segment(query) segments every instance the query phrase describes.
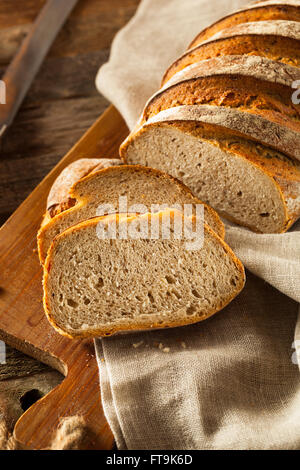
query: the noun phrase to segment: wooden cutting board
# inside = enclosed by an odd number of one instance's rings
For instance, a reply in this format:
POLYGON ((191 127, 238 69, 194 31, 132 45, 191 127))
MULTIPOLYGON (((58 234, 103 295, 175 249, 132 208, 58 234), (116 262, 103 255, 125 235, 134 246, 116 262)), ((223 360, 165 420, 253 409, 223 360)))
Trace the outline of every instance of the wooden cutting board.
POLYGON ((10 345, 33 357, 52 366, 66 376, 61 384, 27 410, 15 425, 15 437, 22 447, 33 449, 44 449, 48 447, 62 417, 83 415, 92 437, 91 446, 96 449, 111 449, 113 445, 113 436, 105 419, 101 405, 98 372, 92 340, 71 340, 59 335, 49 324, 43 312, 42 301, 42 271, 38 258, 36 247, 36 236, 46 205, 47 196, 52 183, 65 166, 81 157, 118 157, 118 146, 128 133, 126 125, 119 113, 111 106, 96 122, 70 151, 46 177, 0 229, 0 338, 10 345))

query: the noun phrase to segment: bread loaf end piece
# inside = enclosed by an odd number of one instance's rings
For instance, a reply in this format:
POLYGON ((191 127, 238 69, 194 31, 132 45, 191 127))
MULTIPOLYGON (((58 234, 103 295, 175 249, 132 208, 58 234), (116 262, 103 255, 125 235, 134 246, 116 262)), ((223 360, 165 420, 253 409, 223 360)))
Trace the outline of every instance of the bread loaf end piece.
POLYGON ((82 178, 91 172, 113 166, 123 164, 119 159, 97 158, 82 158, 68 165, 59 175, 54 182, 49 193, 47 200, 47 210, 43 224, 46 223, 53 217, 63 211, 71 207, 74 203, 69 193, 73 185, 82 178))
POLYGON ((272 0, 251 4, 222 18, 199 33, 189 45, 188 49, 192 48, 204 41, 207 40, 222 30, 234 26, 244 23, 277 20, 300 21, 300 3, 296 0, 272 0))

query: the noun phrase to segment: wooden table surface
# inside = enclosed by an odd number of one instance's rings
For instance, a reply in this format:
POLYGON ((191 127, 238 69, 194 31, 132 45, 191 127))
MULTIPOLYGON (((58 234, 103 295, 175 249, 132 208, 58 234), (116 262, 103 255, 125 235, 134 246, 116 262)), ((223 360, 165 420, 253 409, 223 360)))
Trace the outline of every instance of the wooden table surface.
MULTIPOLYGON (((109 102, 97 92, 94 83, 96 73, 100 65, 107 61, 112 40, 117 31, 128 22, 136 10, 139 0, 80 0, 58 36, 43 64, 13 124, 0 143, 0 227, 25 198, 107 107, 109 102)), ((48 392, 62 380, 62 376, 56 371, 8 347, 6 364, 0 365, 0 413, 4 415, 10 430, 25 408, 40 396, 48 392)), ((45 0, 1 0, 0 5, 0 70, 2 74, 26 35, 45 0)))

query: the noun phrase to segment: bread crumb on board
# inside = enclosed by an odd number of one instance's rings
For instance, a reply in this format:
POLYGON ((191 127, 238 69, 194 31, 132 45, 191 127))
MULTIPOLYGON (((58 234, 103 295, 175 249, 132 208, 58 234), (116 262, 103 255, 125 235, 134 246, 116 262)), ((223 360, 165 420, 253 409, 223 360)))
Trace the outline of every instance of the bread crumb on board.
POLYGON ((135 348, 137 348, 141 346, 144 342, 143 340, 137 343, 133 343, 132 346, 135 348))
POLYGON ((167 353, 171 352, 170 351, 170 348, 168 347, 163 347, 165 346, 161 343, 160 342, 158 346, 161 351, 162 349, 162 352, 167 353))

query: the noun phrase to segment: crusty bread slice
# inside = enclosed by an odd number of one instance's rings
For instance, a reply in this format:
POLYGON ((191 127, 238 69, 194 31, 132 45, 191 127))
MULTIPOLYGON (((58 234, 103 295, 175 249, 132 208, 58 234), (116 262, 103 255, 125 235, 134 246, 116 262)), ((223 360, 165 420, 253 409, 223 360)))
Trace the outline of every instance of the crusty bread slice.
POLYGON ((293 66, 300 67, 300 23, 295 21, 289 21, 280 20, 276 21, 265 21, 249 23, 244 23, 221 31, 209 39, 187 51, 172 64, 166 71, 162 81, 163 86, 174 74, 188 66, 199 61, 219 56, 234 55, 252 55, 265 57, 275 61, 285 63, 293 66))
MULTIPOLYGON (((167 209, 159 213, 138 215, 107 216, 90 219, 68 229, 55 238, 49 251, 44 268, 44 308, 49 321, 59 333, 75 338, 105 336, 124 331, 141 330, 181 326, 204 320, 226 306, 243 288, 245 280, 243 266, 230 249, 207 225, 202 226, 203 242, 196 251, 188 249, 184 238, 179 239, 174 236, 164 237, 160 229, 158 238, 122 239, 118 236, 114 239, 98 237, 99 229, 108 231, 116 216, 118 232, 124 229, 124 223, 129 234, 132 225, 141 226, 146 222, 150 231, 151 223, 161 223, 163 217, 169 217, 171 230, 179 220, 183 226, 186 220, 182 212, 167 209)), ((194 216, 191 221, 194 226, 197 220, 194 216)))
MULTIPOLYGON (((44 263, 49 248, 54 237, 69 227, 97 215, 98 206, 108 204, 112 207, 110 211, 119 212, 119 200, 120 196, 126 196, 128 207, 134 204, 144 204, 149 212, 152 204, 164 204, 169 207, 175 204, 203 204, 200 200, 186 187, 182 183, 161 171, 137 166, 116 166, 93 172, 77 182, 68 192, 70 198, 74 201, 72 207, 56 215, 52 218, 47 217, 47 222, 43 223, 38 234, 38 247, 41 263, 44 263)), ((215 211, 205 205, 205 220, 220 236, 224 238, 224 226, 215 211)))
POLYGON ((174 75, 165 86, 151 97, 145 106, 141 120, 141 124, 152 116, 165 109, 182 105, 200 105, 205 104, 230 107, 260 115, 280 124, 285 125, 295 130, 300 130, 300 105, 294 104, 291 98, 293 82, 300 78, 300 69, 262 57, 254 56, 224 56, 203 61, 193 64, 174 75))
MULTIPOLYGON (((202 200, 213 207, 221 215, 255 231, 265 233, 280 233, 285 231, 300 217, 300 163, 279 152, 256 142, 257 134, 253 138, 248 134, 247 139, 242 135, 244 115, 249 113, 240 113, 239 120, 232 129, 213 124, 212 115, 201 114, 201 106, 171 108, 156 115, 126 140, 121 147, 120 154, 127 163, 138 163, 160 169, 180 179, 202 200), (241 132, 236 132, 239 123, 241 132), (195 113, 197 107, 199 114, 197 118, 195 113)), ((268 128, 268 121, 264 120, 266 126, 261 128, 261 135, 259 140, 268 142, 272 135, 272 122, 268 128)), ((246 133, 251 133, 251 127, 245 126, 246 133)), ((228 117, 226 125, 230 126, 232 121, 228 117)), ((256 115, 251 119, 258 119, 256 115)))
POLYGON ((207 40, 220 31, 225 29, 231 27, 244 23, 275 20, 300 21, 300 5, 299 0, 272 0, 268 1, 251 4, 224 17, 200 32, 194 39, 187 49, 191 49, 202 42, 207 40))

